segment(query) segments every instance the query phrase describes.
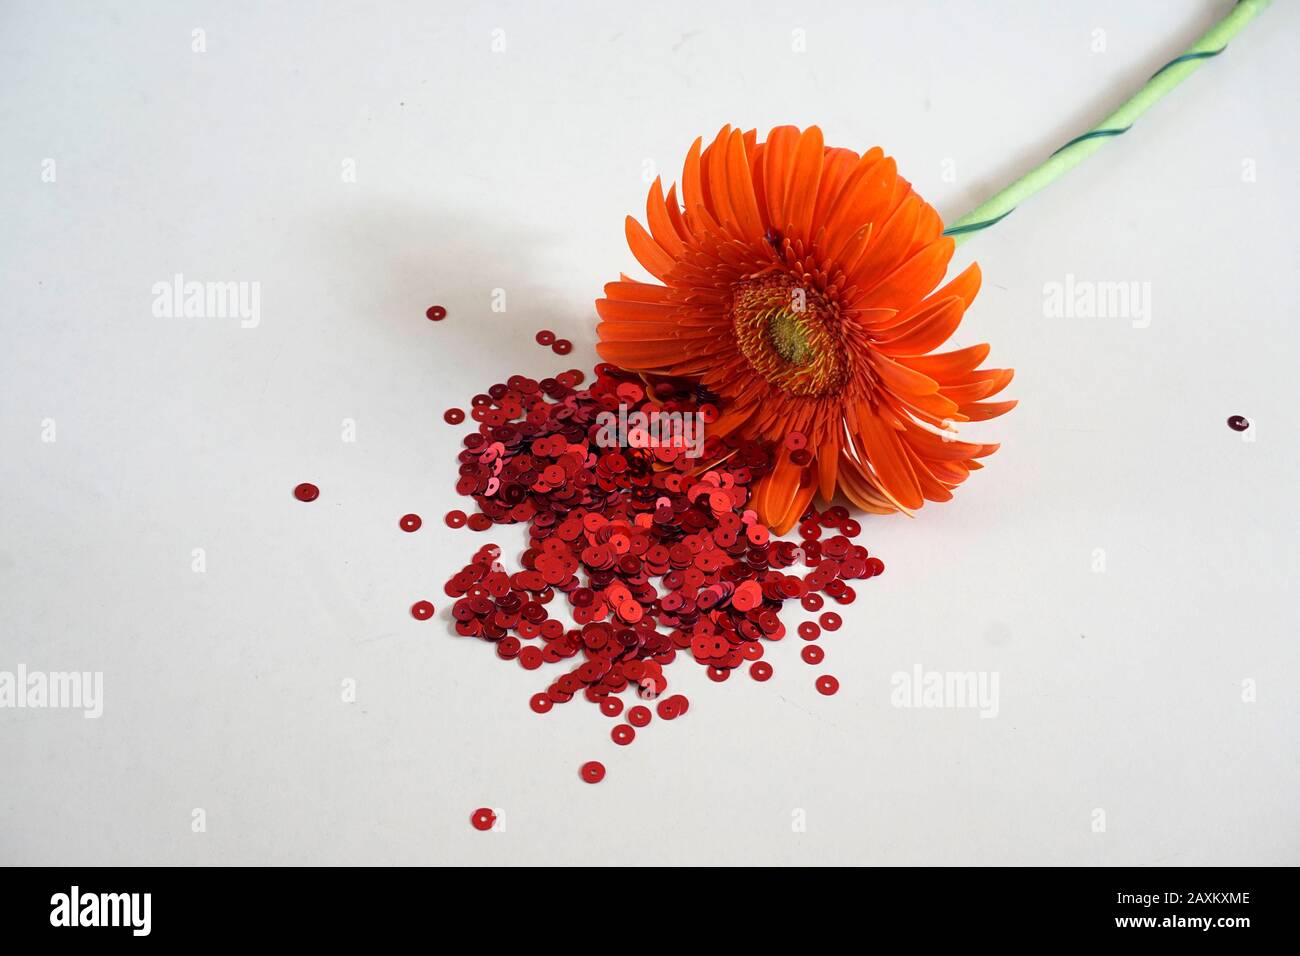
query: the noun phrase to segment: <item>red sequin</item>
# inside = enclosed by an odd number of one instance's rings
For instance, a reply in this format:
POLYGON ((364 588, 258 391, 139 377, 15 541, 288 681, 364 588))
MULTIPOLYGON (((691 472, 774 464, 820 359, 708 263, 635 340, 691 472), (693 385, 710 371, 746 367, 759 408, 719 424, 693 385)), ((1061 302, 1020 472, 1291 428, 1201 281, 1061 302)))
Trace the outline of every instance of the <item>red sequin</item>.
POLYGON ((445 517, 445 522, 448 527, 453 528, 461 528, 466 524, 467 518, 466 514, 462 511, 458 510, 452 510, 447 513, 445 517))
POLYGON ((551 346, 553 353, 560 355, 565 355, 570 353, 573 347, 572 342, 566 339, 556 339, 551 346))
POLYGON ((465 418, 465 414, 463 410, 459 408, 449 408, 444 414, 443 418, 446 423, 455 425, 463 422, 465 418))
POLYGON ((472 826, 477 830, 482 831, 488 831, 493 827, 497 819, 496 815, 492 809, 484 807, 476 810, 472 813, 470 818, 472 826))
POLYGON ((674 696, 660 701, 657 705, 656 709, 660 718, 667 721, 672 720, 684 713, 685 708, 681 703, 686 699, 679 696, 674 696))
POLYGON ((598 761, 588 761, 582 765, 580 773, 583 780, 588 783, 599 783, 605 776, 606 771, 604 765, 598 761))
POLYGON ((804 661, 812 666, 822 662, 825 655, 823 649, 819 646, 814 644, 810 644, 803 647, 801 652, 801 656, 804 661))
POLYGON ((530 706, 533 711, 539 714, 544 714, 550 711, 553 706, 553 702, 547 694, 543 693, 538 693, 533 695, 530 701, 530 706))
POLYGON ((543 329, 536 332, 535 340, 539 345, 546 346, 552 345, 556 340, 556 335, 552 331, 543 329))
POLYGON ((403 531, 409 532, 413 532, 419 529, 422 524, 422 520, 418 515, 411 513, 403 516, 399 521, 399 525, 403 531))
POLYGON ((413 604, 410 610, 413 617, 419 620, 428 620, 435 614, 435 608, 433 604, 426 600, 422 600, 413 604))
POLYGON ((841 627, 842 621, 841 617, 835 612, 825 612, 818 617, 822 628, 828 631, 836 631, 841 627))
POLYGON ((633 727, 628 724, 618 724, 611 730, 611 737, 615 743, 624 746, 628 745, 635 739, 636 733, 633 727))
POLYGON ((634 727, 639 728, 646 727, 651 721, 651 711, 646 707, 642 705, 638 705, 629 709, 627 715, 628 722, 634 727))
POLYGON ((828 696, 833 695, 839 690, 839 683, 837 679, 830 675, 820 675, 815 682, 816 689, 822 694, 828 696))
POLYGON ((446 317, 447 311, 443 306, 439 305, 430 306, 426 311, 426 317, 432 321, 441 321, 446 317))
POLYGON ((294 488, 294 497, 298 500, 304 502, 310 502, 316 500, 319 495, 319 488, 315 485, 311 483, 301 483, 294 488))
POLYGON ((771 678, 773 674, 773 669, 771 665, 764 661, 752 663, 749 671, 751 676, 755 681, 764 682, 771 678))

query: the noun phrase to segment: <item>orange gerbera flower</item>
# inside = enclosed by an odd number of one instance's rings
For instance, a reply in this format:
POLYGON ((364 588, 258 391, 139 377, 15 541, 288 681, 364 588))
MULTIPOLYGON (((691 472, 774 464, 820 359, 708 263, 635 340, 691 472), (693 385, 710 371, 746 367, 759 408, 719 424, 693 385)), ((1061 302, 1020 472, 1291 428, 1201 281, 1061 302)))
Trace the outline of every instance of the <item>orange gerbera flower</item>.
POLYGON ((754 505, 763 522, 782 534, 796 523, 817 491, 828 501, 838 488, 855 504, 870 512, 913 511, 927 501, 942 501, 998 446, 955 440, 952 423, 989 419, 1009 410, 1015 402, 984 402, 1009 384, 1012 370, 977 370, 989 351, 987 344, 927 355, 952 335, 981 284, 974 264, 937 292, 954 249, 935 210, 920 198, 878 147, 863 153, 825 146, 819 128, 777 127, 764 142, 726 125, 705 150, 697 138, 684 163, 680 204, 675 184, 665 198, 658 178, 648 192, 647 230, 629 216, 625 228, 632 253, 663 285, 628 279, 607 284, 599 301, 598 352, 608 362, 647 374, 692 378, 721 399, 723 415, 709 429, 712 435, 736 434, 780 443, 776 466, 755 488, 754 505), (806 438, 806 450, 791 450, 785 439, 793 432, 806 438))

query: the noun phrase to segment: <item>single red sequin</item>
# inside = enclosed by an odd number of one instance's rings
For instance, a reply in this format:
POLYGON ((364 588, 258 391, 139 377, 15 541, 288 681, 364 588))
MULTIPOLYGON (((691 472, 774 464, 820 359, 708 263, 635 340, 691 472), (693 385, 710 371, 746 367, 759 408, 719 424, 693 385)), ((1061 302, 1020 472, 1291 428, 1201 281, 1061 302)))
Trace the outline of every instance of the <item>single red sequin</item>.
POLYGON ((764 682, 771 678, 773 674, 773 669, 771 665, 764 661, 758 661, 751 664, 749 671, 751 677, 755 680, 760 682, 764 682))
POLYGON ((646 707, 642 705, 630 707, 627 714, 627 720, 634 727, 640 728, 648 725, 651 721, 651 711, 646 707))
POLYGON ((560 355, 565 355, 570 353, 573 347, 572 342, 566 339, 556 339, 551 346, 553 353, 560 355))
POLYGON ((624 708, 624 704, 622 700, 616 697, 608 697, 601 701, 600 706, 602 712, 605 716, 612 717, 616 717, 621 715, 624 708))
POLYGON ((822 675, 817 678, 815 685, 817 690, 822 694, 828 696, 835 694, 839 688, 839 683, 837 679, 830 675, 822 675))
POLYGON ((399 521, 399 525, 403 531, 409 532, 413 532, 419 529, 422 524, 422 520, 418 515, 411 513, 403 516, 399 521))
POLYGON ((553 706, 553 702, 547 694, 543 693, 538 693, 533 695, 530 701, 530 706, 533 711, 539 714, 544 714, 550 711, 553 706))
POLYGON ((428 620, 435 614, 435 608, 433 604, 426 600, 422 600, 413 604, 410 610, 413 617, 419 620, 428 620))
POLYGON ((804 621, 798 627, 798 632, 801 638, 807 641, 812 641, 817 639, 821 633, 821 628, 816 622, 810 621, 804 621))
POLYGON ((801 598, 801 603, 804 609, 810 611, 816 611, 821 609, 824 605, 824 600, 820 594, 810 592, 801 598))
POLYGON ((628 724, 618 724, 611 730, 611 737, 614 742, 621 746, 625 746, 631 743, 635 738, 636 734, 634 728, 628 724))
POLYGON ((806 436, 799 432, 793 431, 787 434, 784 444, 787 449, 791 451, 799 451, 805 449, 807 445, 807 440, 806 436))
POLYGON ((580 773, 583 780, 588 783, 599 783, 605 776, 606 771, 604 765, 598 761, 588 761, 582 765, 580 773))
POLYGON ((483 831, 488 831, 493 827, 497 819, 495 812, 490 808, 483 807, 476 810, 472 813, 470 819, 473 826, 476 830, 483 831))
POLYGON ((556 341, 556 337, 555 333, 549 330, 543 329, 536 333, 535 339, 538 344, 544 346, 550 346, 556 341))
POLYGON ((835 631, 839 629, 842 623, 841 617, 834 612, 825 612, 819 616, 820 625, 827 631, 835 631))
POLYGON ((809 644, 802 648, 801 655, 804 661, 812 666, 821 663, 824 659, 824 651, 820 646, 813 644, 809 644))
POLYGON ((443 418, 446 423, 454 425, 459 424, 465 420, 465 413, 462 409, 453 407, 448 409, 444 414, 443 418))
POLYGON ((463 511, 457 510, 452 510, 447 513, 444 520, 447 526, 454 529, 463 527, 466 523, 467 517, 463 511))
POLYGON ((298 500, 304 502, 310 502, 316 500, 319 495, 319 488, 315 485, 311 483, 301 483, 294 488, 294 497, 298 500))
POLYGON ((441 321, 446 317, 447 311, 443 306, 439 305, 430 306, 426 311, 426 317, 432 321, 441 321))

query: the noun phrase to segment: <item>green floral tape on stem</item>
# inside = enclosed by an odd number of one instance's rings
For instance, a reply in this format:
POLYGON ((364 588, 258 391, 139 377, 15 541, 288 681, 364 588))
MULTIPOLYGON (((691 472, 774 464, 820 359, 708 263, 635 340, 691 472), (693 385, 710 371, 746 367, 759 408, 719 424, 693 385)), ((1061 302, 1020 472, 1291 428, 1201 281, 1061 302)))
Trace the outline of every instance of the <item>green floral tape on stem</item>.
POLYGON ((1106 141, 1127 132, 1138 118, 1209 59, 1220 55, 1233 37, 1270 4, 1272 0, 1239 0, 1232 10, 1186 51, 1163 66, 1128 100, 1091 130, 1071 140, 1057 150, 1043 163, 949 226, 944 232, 959 245, 973 234, 990 227, 1009 215, 1021 202, 1044 188, 1104 145, 1106 141))

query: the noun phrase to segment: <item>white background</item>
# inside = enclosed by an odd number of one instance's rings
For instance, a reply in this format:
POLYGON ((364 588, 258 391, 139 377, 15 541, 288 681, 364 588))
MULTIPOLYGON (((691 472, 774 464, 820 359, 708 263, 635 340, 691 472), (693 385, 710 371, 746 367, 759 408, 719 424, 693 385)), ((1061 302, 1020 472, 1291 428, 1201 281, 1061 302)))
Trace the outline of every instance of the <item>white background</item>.
POLYGON ((687 719, 650 725, 626 750, 609 742, 611 721, 581 702, 536 717, 526 699, 546 681, 449 632, 443 582, 489 537, 516 556, 521 535, 447 530, 459 434, 440 414, 515 371, 537 376, 594 364, 594 297, 634 261, 624 246, 622 216, 643 210, 647 162, 674 180, 691 139, 721 127, 819 123, 829 144, 886 148, 923 195, 952 220, 1099 118, 1228 9, 1228 0, 1072 3, 743 3, 448 4, 6 3, 0 10, 0 316, 0 669, 103 671, 106 709, 97 722, 70 711, 0 710, 0 863, 841 863, 1300 864, 1296 559, 1297 182, 1300 10, 1281 1, 1124 136, 957 254, 954 269, 978 256, 986 282, 955 343, 993 342, 993 364, 1015 366, 1018 410, 988 428, 1005 445, 947 506, 866 522, 863 540, 889 567, 860 591, 819 670, 798 661, 798 640, 771 647, 775 679, 714 684, 684 659, 668 675, 694 702, 687 719), (999 673, 1000 714, 891 707, 890 674, 915 667, 999 673), (151 287, 174 276, 261 283, 261 321, 154 318, 151 287), (1152 320, 1046 318, 1044 285, 1075 279, 1150 283, 1152 320), (569 361, 532 344, 542 326, 575 340, 569 361), (502 809, 503 832, 477 833, 467 819, 479 805, 502 809), (598 757, 610 771, 599 787, 579 783, 577 766, 598 757), (440 607, 437 622, 414 622, 407 607, 426 595, 440 607), (841 679, 836 698, 813 690, 820 669, 841 679), (1224 425, 1236 413, 1257 423, 1250 442, 1224 425), (310 506, 290 497, 301 480, 323 489, 310 506), (396 528, 408 510, 426 518, 416 535, 396 528), (494 288, 507 290, 507 313, 489 310, 494 288), (422 315, 436 301, 451 313, 438 325, 422 315))

